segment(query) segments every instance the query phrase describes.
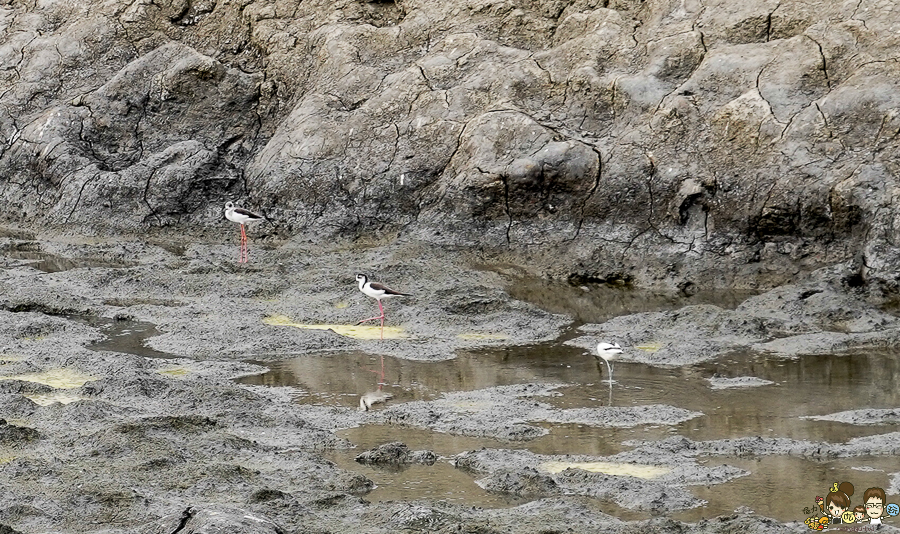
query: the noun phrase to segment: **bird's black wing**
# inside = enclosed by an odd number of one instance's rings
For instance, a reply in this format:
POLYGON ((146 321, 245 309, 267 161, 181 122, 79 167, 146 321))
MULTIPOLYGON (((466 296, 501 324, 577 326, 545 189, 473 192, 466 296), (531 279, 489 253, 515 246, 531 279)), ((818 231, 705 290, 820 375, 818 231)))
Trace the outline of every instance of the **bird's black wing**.
POLYGON ((252 219, 262 219, 263 217, 257 214, 245 209, 241 208, 235 208, 234 211, 236 213, 248 217, 252 219))
POLYGON ((399 292, 391 289, 379 283, 373 282, 369 284, 371 288, 377 291, 384 291, 387 295, 410 296, 409 294, 399 292))

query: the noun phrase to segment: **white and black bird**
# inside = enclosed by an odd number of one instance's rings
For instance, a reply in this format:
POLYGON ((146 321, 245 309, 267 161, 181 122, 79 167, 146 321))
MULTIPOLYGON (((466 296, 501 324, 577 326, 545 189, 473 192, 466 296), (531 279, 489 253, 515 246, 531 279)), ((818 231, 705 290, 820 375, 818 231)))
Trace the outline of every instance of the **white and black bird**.
POLYGON ((385 392, 380 389, 379 390, 368 392, 360 396, 359 407, 359 411, 369 411, 374 404, 384 403, 393 397, 393 395, 385 392))
POLYGON ((381 300, 386 298, 398 296, 410 296, 409 294, 396 291, 376 282, 370 282, 365 274, 357 274, 356 279, 358 284, 359 290, 366 295, 375 299, 378 303, 380 315, 362 320, 356 324, 360 324, 372 320, 380 319, 382 331, 382 340, 383 338, 383 329, 385 316, 383 306, 381 300))
POLYGON ((598 357, 604 360, 608 369, 609 379, 610 384, 612 384, 612 369, 609 363, 618 359, 619 355, 624 352, 618 343, 611 344, 606 342, 600 342, 597 346, 597 353, 598 357))
POLYGON ((240 250, 240 254, 238 263, 245 263, 249 261, 249 251, 247 242, 247 238, 245 230, 245 224, 251 222, 259 221, 264 219, 263 217, 246 209, 236 207, 232 201, 225 204, 225 216, 228 220, 239 224, 241 233, 240 250))

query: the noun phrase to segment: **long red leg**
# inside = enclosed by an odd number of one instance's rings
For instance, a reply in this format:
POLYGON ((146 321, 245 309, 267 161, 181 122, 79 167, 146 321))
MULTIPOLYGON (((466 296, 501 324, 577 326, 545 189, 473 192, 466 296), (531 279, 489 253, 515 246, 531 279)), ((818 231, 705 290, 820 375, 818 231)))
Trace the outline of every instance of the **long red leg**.
POLYGON ((249 253, 246 233, 245 230, 245 225, 241 224, 242 243, 241 254, 241 262, 246 264, 249 260, 249 253))
POLYGON ((382 327, 383 325, 384 313, 382 305, 379 299, 378 302, 381 315, 365 319, 358 322, 357 324, 361 324, 365 322, 378 319, 382 320, 382 327))
POLYGON ((240 226, 241 232, 240 230, 239 251, 239 258, 238 263, 243 263, 243 258, 244 234, 244 230, 243 225, 240 226))

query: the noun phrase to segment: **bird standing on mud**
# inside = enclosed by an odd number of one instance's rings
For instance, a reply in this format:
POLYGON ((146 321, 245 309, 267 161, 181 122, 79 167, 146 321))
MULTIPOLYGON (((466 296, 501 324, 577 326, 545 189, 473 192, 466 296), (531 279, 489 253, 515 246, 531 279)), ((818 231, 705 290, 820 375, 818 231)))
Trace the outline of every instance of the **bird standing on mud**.
POLYGON ((241 208, 236 207, 232 201, 225 204, 225 217, 231 221, 240 224, 241 235, 240 248, 240 254, 238 263, 247 263, 249 260, 249 252, 245 227, 245 223, 253 222, 263 220, 262 216, 241 208))
POLYGON ((377 282, 369 282, 366 274, 357 274, 356 279, 358 283, 359 290, 366 295, 376 299, 379 307, 380 315, 362 320, 356 324, 360 324, 372 320, 380 319, 381 323, 381 339, 383 339, 383 331, 385 316, 383 306, 381 302, 382 299, 397 296, 410 296, 410 295, 393 290, 377 282))

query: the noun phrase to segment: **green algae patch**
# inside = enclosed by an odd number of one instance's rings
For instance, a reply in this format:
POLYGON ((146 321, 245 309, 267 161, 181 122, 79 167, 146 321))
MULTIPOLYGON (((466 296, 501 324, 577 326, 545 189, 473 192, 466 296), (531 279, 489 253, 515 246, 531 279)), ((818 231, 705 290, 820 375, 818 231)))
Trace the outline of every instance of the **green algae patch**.
POLYGON ((8 464, 9 463, 16 459, 18 457, 11 455, 7 455, 0 451, 0 465, 8 464))
POLYGON ((330 330, 340 335, 351 338, 368 340, 379 339, 404 339, 412 337, 400 327, 383 327, 383 337, 381 326, 363 325, 318 324, 304 324, 291 321, 288 317, 281 315, 274 315, 263 318, 265 324, 276 326, 290 326, 303 329, 324 330, 330 330))
POLYGON ((457 335, 456 337, 463 340, 475 341, 504 340, 510 339, 508 335, 501 333, 481 333, 473 332, 471 333, 462 333, 457 335))
POLYGON ((19 380, 37 383, 49 386, 58 389, 71 389, 80 387, 89 381, 97 379, 96 378, 72 369, 66 368, 53 369, 37 373, 33 373, 11 376, 1 376, 0 380, 19 380))
POLYGON ((637 345, 634 347, 645 352, 653 353, 658 351, 663 347, 662 343, 658 342, 651 342, 643 344, 637 345))
POLYGON ((670 472, 671 468, 659 466, 646 465, 622 463, 602 462, 574 462, 550 461, 541 464, 537 467, 541 470, 553 474, 558 473, 570 468, 582 470, 595 473, 600 473, 617 476, 628 476, 646 479, 656 478, 670 472))
POLYGON ((51 392, 53 393, 39 394, 24 394, 24 396, 41 406, 48 406, 57 403, 65 405, 83 399, 81 396, 63 392, 51 392))
POLYGON ((175 377, 183 377, 191 373, 189 370, 183 367, 177 367, 173 368, 170 368, 158 370, 158 373, 168 376, 175 377))
POLYGON ((8 354, 0 354, 0 365, 7 363, 23 361, 26 358, 23 356, 8 354))

